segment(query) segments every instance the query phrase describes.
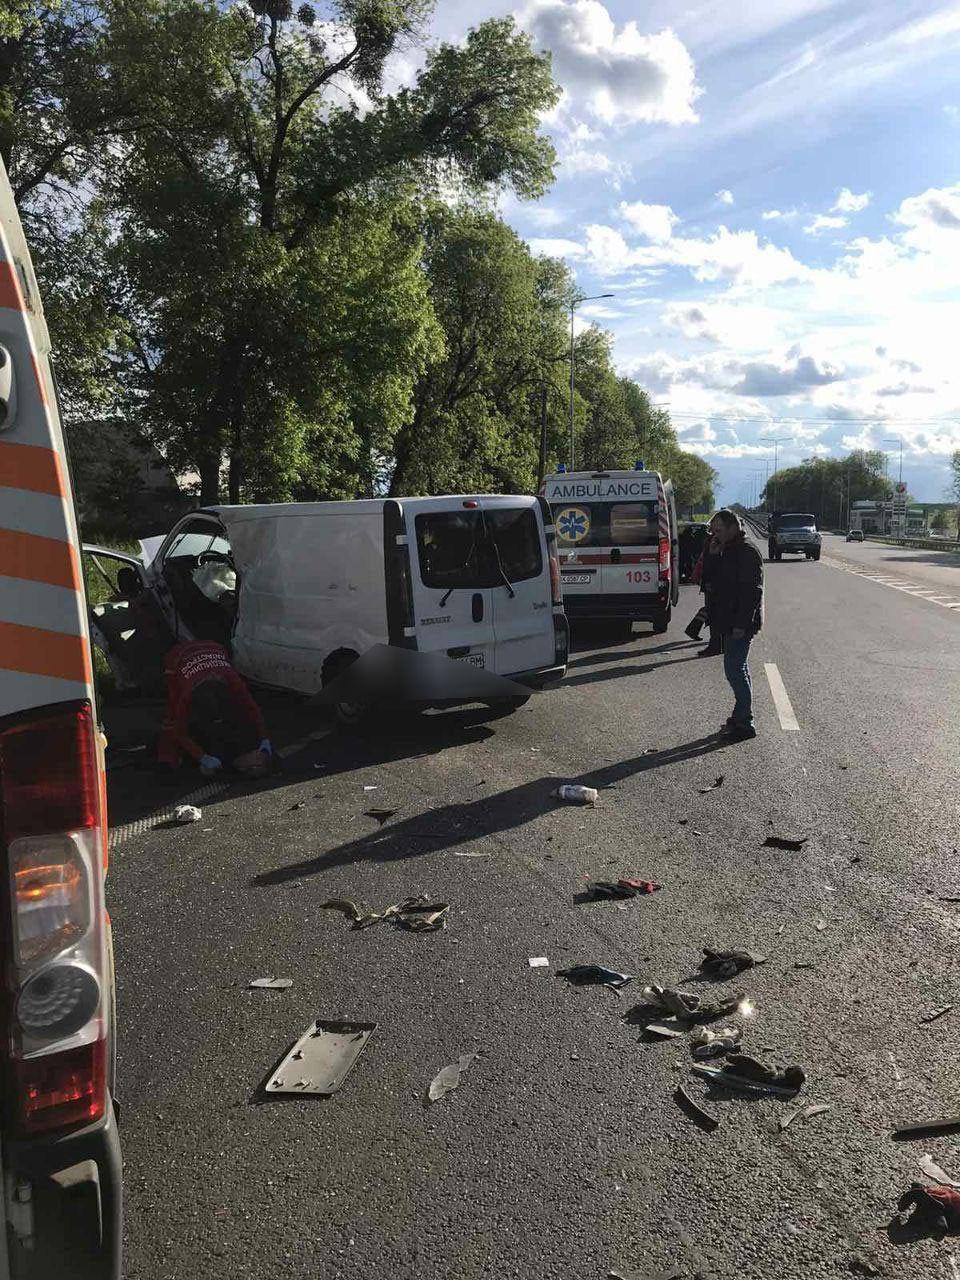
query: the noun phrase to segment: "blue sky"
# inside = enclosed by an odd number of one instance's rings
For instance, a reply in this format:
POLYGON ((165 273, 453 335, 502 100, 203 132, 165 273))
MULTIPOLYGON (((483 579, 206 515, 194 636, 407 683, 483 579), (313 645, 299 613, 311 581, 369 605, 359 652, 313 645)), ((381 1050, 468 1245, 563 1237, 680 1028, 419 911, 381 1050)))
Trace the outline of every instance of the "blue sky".
POLYGON ((780 449, 781 462, 875 446, 897 436, 904 440, 904 478, 919 500, 943 500, 950 452, 960 446, 960 61, 960 3, 824 0, 661 0, 648 4, 617 0, 438 0, 431 34, 453 40, 482 18, 511 13, 552 56, 564 99, 546 123, 560 155, 556 185, 533 206, 505 197, 502 212, 535 249, 566 258, 585 294, 614 292, 615 298, 581 311, 614 332, 616 364, 669 406, 683 442, 719 469, 723 501, 745 500, 773 450, 770 437, 793 437, 780 449))

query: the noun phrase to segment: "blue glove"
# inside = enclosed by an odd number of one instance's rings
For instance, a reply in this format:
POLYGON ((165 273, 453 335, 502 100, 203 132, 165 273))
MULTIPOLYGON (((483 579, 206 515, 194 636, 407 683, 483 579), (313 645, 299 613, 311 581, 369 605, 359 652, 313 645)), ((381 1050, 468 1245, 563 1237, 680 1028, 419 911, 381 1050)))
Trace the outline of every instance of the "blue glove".
POLYGON ((206 754, 201 757, 199 764, 201 772, 205 775, 209 775, 217 772, 222 769, 222 762, 219 758, 206 754))
POLYGON ((258 750, 269 756, 272 756, 273 750, 271 742, 267 737, 260 742, 258 750))

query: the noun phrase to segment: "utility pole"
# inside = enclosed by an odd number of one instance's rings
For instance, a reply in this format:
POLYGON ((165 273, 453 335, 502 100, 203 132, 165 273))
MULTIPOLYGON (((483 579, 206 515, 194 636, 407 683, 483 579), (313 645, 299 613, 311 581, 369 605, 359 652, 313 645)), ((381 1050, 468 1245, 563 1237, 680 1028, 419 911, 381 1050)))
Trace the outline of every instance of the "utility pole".
POLYGON ((570 374, 569 397, 569 470, 574 471, 575 453, 574 410, 575 376, 575 334, 574 325, 576 308, 585 302, 615 297, 614 293, 606 293, 602 295, 584 296, 577 296, 571 299, 569 306, 570 314, 570 374))
POLYGON ((781 444, 792 442, 796 438, 792 437, 780 437, 782 438, 770 439, 768 443, 773 443, 775 448, 774 471, 773 475, 774 481, 773 510, 777 510, 777 485, 776 480, 778 469, 779 448, 781 444))

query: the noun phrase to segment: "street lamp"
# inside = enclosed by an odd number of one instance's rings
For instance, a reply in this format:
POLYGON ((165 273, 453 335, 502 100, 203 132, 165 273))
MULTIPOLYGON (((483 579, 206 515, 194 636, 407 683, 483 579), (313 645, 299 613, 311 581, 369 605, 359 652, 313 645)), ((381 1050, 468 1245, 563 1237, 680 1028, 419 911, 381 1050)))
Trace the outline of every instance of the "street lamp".
POLYGON ((600 295, 574 297, 570 303, 570 381, 569 404, 569 470, 574 471, 575 442, 574 437, 574 413, 575 367, 574 320, 576 308, 584 302, 606 299, 614 297, 613 292, 600 295))
POLYGON ((777 439, 767 438, 763 438, 769 443, 773 443, 775 447, 774 472, 773 471, 774 485, 774 498, 773 509, 775 512, 777 505, 777 493, 776 478, 778 471, 778 465, 779 449, 780 445, 793 441, 795 437, 782 437, 777 439))
POLYGON ((904 503, 903 509, 903 517, 899 516, 901 509, 898 505, 902 497, 902 471, 903 449, 903 436, 889 438, 882 441, 886 445, 897 445, 899 450, 899 461, 897 495, 897 503, 891 505, 891 532, 894 527, 894 518, 896 525, 898 535, 903 537, 906 512, 904 503))

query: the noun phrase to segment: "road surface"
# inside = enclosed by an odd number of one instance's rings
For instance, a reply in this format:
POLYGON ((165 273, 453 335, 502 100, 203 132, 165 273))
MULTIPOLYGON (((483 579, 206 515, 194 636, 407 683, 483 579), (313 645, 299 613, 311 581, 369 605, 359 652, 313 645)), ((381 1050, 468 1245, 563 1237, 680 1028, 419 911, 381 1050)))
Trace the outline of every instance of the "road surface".
MULTIPOLYGON (((718 661, 697 659, 681 630, 699 601, 690 587, 667 637, 638 632, 628 645, 579 648, 564 684, 506 720, 458 710, 355 743, 324 731, 290 703, 272 708, 278 740, 303 742, 278 780, 210 798, 197 825, 125 835, 110 870, 122 1038, 119 1071, 126 1178, 127 1274, 131 1280, 387 1276, 552 1280, 695 1273, 760 1280, 841 1276, 859 1255, 896 1277, 949 1277, 960 1243, 914 1235, 890 1222, 924 1151, 960 1178, 957 1139, 895 1144, 894 1123, 960 1113, 956 1050, 960 995, 960 897, 956 763, 960 749, 960 612, 829 564, 877 552, 827 540, 822 563, 788 560, 767 567, 767 624, 752 655, 760 738, 725 746, 714 735, 731 706, 718 661), (690 1078, 690 1051, 682 1041, 647 1043, 637 1022, 645 980, 679 983, 695 973, 703 945, 744 947, 767 955, 766 964, 721 987, 750 992, 757 1015, 746 1023, 745 1048, 808 1073, 797 1103, 828 1103, 832 1110, 778 1129, 789 1103, 687 1086, 720 1120, 715 1133, 701 1132, 672 1100, 677 1084, 690 1078), (316 1016, 374 1020, 379 1027, 340 1093, 328 1100, 262 1101, 259 1088, 282 1054, 316 1016), (383 925, 357 932, 322 902, 346 896, 382 906, 422 890, 451 903, 449 930, 416 936, 383 925), (663 891, 622 904, 575 902, 588 880, 627 873, 658 879, 663 891), (637 975, 623 992, 568 986, 556 970, 592 961, 637 975), (481 1053, 458 1090, 428 1109, 423 1094, 438 1069, 473 1050, 481 1053), (595 810, 559 806, 550 795, 562 780, 604 787, 595 810), (769 833, 809 838, 800 854, 763 847, 769 833), (255 976, 292 977, 287 992, 246 991, 255 976), (790 708, 775 705, 764 664, 776 664, 790 708), (382 827, 365 810, 396 809, 382 827), (957 1008, 927 1025, 922 1018, 952 1003, 957 1008)), ((147 773, 125 768, 113 775, 114 821, 139 817, 174 794, 147 773)))

